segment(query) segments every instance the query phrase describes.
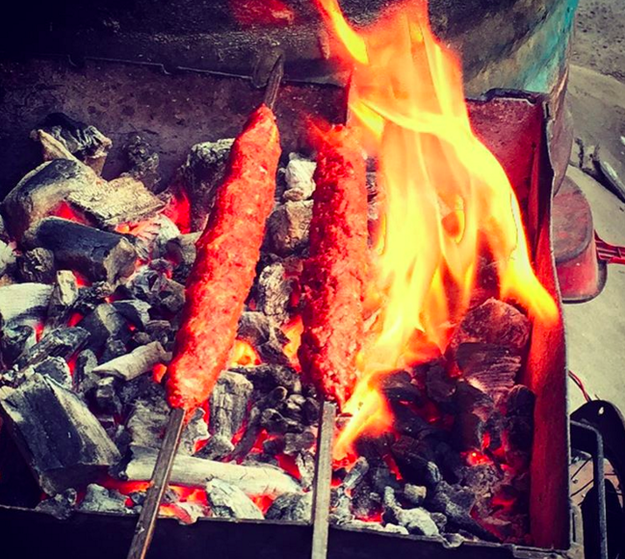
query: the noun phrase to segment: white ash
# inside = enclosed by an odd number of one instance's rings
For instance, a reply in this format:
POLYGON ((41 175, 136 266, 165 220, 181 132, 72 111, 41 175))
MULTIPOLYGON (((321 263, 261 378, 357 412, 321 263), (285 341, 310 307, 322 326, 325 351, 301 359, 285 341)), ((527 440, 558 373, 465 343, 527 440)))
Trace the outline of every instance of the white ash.
POLYGON ((262 512, 254 502, 239 488, 235 486, 218 479, 213 479, 207 483, 206 488, 207 497, 212 515, 216 517, 224 518, 245 519, 253 519, 262 520, 264 517, 262 512))
POLYGON ((299 201, 309 199, 312 195, 316 186, 313 177, 314 172, 316 168, 316 162, 308 159, 296 153, 289 154, 289 161, 285 170, 285 180, 288 187, 283 194, 284 201, 299 201))
POLYGON ((133 512, 126 506, 126 497, 117 491, 108 489, 96 484, 88 484, 85 496, 83 500, 79 505, 78 510, 90 512, 98 512, 124 514, 128 514, 133 512))

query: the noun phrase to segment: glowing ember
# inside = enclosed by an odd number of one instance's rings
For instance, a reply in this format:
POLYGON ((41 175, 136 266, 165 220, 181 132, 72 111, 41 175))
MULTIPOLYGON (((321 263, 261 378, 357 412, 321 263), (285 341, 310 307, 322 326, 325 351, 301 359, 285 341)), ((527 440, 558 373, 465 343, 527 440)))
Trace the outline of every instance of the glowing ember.
POLYGON ((182 233, 190 233, 191 227, 190 202, 184 190, 179 189, 175 196, 171 198, 170 202, 162 212, 163 214, 176 224, 182 233))
POLYGON ((327 24, 337 38, 341 57, 355 68, 351 80, 349 105, 355 126, 361 131, 364 144, 378 162, 378 180, 386 195, 385 215, 376 256, 376 288, 381 310, 373 326, 364 357, 365 374, 343 411, 355 416, 338 440, 337 451, 340 455, 363 429, 384 430, 392 420, 377 389, 380 374, 429 360, 433 346, 444 352, 452 330, 467 310, 473 290, 479 256, 487 250, 493 255, 499 277, 500 297, 520 303, 535 320, 556 321, 557 306, 533 273, 518 202, 502 166, 473 133, 464 99, 460 63, 453 54, 437 41, 430 30, 426 0, 415 0, 389 13, 364 31, 355 31, 345 20, 336 0, 316 0, 327 24))
POLYGON ((289 359, 292 365, 298 370, 300 370, 300 365, 298 357, 298 352, 301 342, 301 336, 304 328, 301 316, 298 315, 287 325, 282 329, 289 341, 283 348, 285 354, 289 359))
POLYGON ((252 346, 247 342, 237 339, 234 344, 231 359, 231 367, 251 367, 260 364, 261 362, 260 358, 252 346))
POLYGON ((289 25, 295 23, 295 12, 288 6, 279 0, 230 0, 231 12, 239 24, 243 26, 274 25, 289 25))

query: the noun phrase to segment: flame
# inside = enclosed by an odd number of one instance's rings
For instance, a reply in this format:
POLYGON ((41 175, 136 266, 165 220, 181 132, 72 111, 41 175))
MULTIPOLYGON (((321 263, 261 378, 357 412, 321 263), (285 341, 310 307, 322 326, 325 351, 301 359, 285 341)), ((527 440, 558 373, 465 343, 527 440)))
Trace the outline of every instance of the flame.
POLYGON ((175 223, 183 235, 191 231, 191 204, 186 192, 183 188, 179 188, 171 197, 168 204, 161 213, 175 223))
POLYGON ((304 328, 302 319, 300 315, 297 315, 293 320, 283 327, 283 332, 288 339, 288 343, 284 346, 283 350, 285 354, 289 359, 292 365, 298 370, 300 370, 300 365, 298 357, 298 351, 301 344, 301 336, 304 328))
POLYGON ((364 354, 364 375, 343 411, 354 416, 337 441, 336 453, 344 455, 353 439, 365 429, 386 429, 392 419, 377 388, 379 375, 429 360, 435 348, 444 352, 452 331, 467 310, 471 298, 479 255, 489 250, 497 265, 501 299, 510 299, 524 307, 534 320, 555 321, 558 315, 555 302, 533 273, 519 205, 509 180, 496 158, 473 134, 464 98, 462 76, 458 59, 434 37, 429 25, 426 0, 412 0, 390 11, 366 29, 357 32, 345 19, 336 0, 316 0, 324 19, 338 43, 338 55, 353 67, 348 103, 355 128, 361 132, 364 145, 378 160, 378 179, 386 195, 385 213, 376 252, 376 288, 381 305, 364 354))
POLYGON ((231 359, 231 367, 249 367, 257 365, 261 363, 260 357, 251 345, 245 341, 237 339, 234 344, 231 359))

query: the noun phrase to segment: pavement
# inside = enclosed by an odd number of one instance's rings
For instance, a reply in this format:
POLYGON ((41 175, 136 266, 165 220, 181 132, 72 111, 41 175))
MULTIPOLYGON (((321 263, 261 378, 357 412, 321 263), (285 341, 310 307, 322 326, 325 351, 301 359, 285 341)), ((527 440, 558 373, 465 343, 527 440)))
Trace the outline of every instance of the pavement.
MULTIPOLYGON (((572 45, 572 62, 568 92, 576 136, 587 155, 600 145, 600 152, 607 153, 625 182, 625 2, 621 0, 580 0, 575 36, 572 45)), ((625 266, 611 265, 608 269, 608 278, 604 289, 598 297, 587 303, 565 305, 565 318, 569 367, 582 381, 590 397, 608 400, 625 412, 625 374, 622 367, 625 357, 625 266)), ((580 169, 570 165, 568 174, 582 190, 591 204, 595 228, 601 238, 610 243, 625 245, 625 204, 602 184, 580 169)), ((570 410, 574 410, 584 402, 581 391, 572 381, 569 390, 570 410)))

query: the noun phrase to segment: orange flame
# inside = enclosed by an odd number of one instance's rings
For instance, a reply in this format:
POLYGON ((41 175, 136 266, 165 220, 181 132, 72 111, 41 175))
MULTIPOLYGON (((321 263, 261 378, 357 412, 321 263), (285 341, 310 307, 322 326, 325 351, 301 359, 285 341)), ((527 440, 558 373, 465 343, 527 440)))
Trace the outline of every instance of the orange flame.
POLYGON ((558 319, 556 303, 533 273, 518 202, 511 184, 497 159, 473 134, 463 94, 462 75, 458 59, 434 37, 429 25, 426 0, 413 0, 389 12, 362 32, 351 27, 344 17, 336 0, 316 0, 326 23, 339 42, 339 55, 353 66, 349 97, 350 112, 368 148, 378 159, 378 180, 386 194, 385 214, 377 247, 376 280, 381 307, 364 356, 365 373, 344 411, 355 416, 338 439, 337 454, 345 454, 354 438, 366 428, 384 429, 392 421, 377 387, 379 374, 427 360, 435 348, 444 352, 453 328, 467 311, 475 281, 476 264, 483 247, 489 250, 497 264, 501 298, 514 299, 536 320, 550 321, 558 319))
POLYGON ((245 341, 237 339, 234 344, 231 359, 231 367, 249 367, 257 365, 261 363, 260 357, 251 345, 245 341))
POLYGON ((304 328, 302 318, 298 315, 293 320, 283 327, 283 332, 289 341, 284 347, 284 353, 289 359, 292 365, 298 370, 300 370, 300 365, 298 357, 298 351, 301 344, 301 336, 304 328))

